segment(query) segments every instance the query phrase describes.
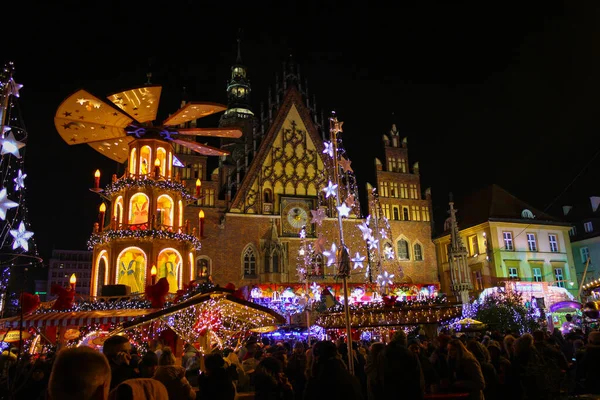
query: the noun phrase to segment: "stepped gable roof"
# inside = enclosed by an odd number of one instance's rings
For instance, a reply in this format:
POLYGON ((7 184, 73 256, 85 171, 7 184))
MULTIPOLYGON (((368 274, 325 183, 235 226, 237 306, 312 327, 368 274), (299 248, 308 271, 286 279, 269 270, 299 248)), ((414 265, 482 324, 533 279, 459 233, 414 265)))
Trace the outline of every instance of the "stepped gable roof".
MULTIPOLYGON (((483 223, 487 221, 501 221, 534 224, 559 225, 570 226, 570 223, 549 214, 534 207, 513 195, 498 185, 496 184, 491 184, 470 193, 455 202, 455 207, 458 211, 457 218, 460 230, 483 223)), ((444 235, 448 233, 445 230, 444 235)))

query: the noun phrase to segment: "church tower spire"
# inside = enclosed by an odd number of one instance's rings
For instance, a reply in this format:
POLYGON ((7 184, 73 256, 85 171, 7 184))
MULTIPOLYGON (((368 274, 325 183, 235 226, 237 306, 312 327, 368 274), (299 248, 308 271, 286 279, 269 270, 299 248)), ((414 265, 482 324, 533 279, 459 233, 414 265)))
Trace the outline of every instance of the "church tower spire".
POLYGON ((247 67, 242 63, 241 50, 241 37, 237 38, 237 55, 235 64, 231 68, 231 75, 227 85, 227 104, 228 108, 221 118, 220 126, 228 126, 237 125, 228 120, 235 119, 246 119, 255 114, 251 111, 250 100, 251 86, 247 74, 247 67))

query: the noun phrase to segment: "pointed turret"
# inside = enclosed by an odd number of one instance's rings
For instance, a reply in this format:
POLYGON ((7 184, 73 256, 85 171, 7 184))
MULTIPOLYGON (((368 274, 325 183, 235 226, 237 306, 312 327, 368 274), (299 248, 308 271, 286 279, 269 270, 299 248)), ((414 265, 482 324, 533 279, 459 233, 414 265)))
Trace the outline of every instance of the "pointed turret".
POLYGON ((247 68, 242 64, 241 49, 241 39, 237 38, 237 55, 235 64, 231 68, 231 76, 227 85, 227 104, 228 108, 221 118, 220 125, 236 125, 228 122, 232 119, 246 119, 255 114, 251 111, 250 100, 251 89, 250 82, 247 76, 247 68))
POLYGON ((449 213, 450 215, 448 223, 450 228, 451 238, 450 248, 448 254, 449 265, 451 276, 451 287, 456 296, 463 303, 463 315, 469 303, 469 291, 473 288, 470 277, 470 269, 468 265, 467 258, 468 252, 461 239, 456 217, 456 209, 454 209, 454 204, 452 195, 450 192, 449 201, 449 213))

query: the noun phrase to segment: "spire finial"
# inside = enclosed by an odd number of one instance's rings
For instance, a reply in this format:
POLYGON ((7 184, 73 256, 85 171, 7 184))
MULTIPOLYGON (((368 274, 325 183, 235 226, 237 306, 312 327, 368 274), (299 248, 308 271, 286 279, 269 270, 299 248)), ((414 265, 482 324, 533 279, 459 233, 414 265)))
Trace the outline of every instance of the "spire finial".
POLYGON ((237 64, 241 64, 242 63, 241 50, 241 41, 242 29, 240 28, 238 32, 237 45, 237 57, 236 62, 237 64))

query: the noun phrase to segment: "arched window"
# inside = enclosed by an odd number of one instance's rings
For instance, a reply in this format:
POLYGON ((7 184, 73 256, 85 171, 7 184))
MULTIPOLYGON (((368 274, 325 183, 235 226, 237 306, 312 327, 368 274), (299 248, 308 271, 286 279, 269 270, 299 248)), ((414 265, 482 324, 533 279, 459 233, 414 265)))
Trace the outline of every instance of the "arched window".
POLYGON ((179 252, 172 248, 168 248, 161 251, 157 259, 157 279, 165 277, 169 283, 169 293, 175 293, 180 288, 182 268, 182 258, 179 252))
POLYGON ((151 162, 152 158, 151 155, 152 152, 150 146, 146 146, 141 147, 140 154, 140 175, 148 175, 150 172, 153 165, 151 162))
POLYGON ((117 259, 117 266, 116 283, 126 285, 130 287, 132 293, 141 293, 145 291, 145 286, 147 259, 146 255, 140 248, 134 247, 130 247, 123 250, 119 255, 117 259))
POLYGON ((210 260, 207 256, 202 256, 196 260, 196 272, 194 276, 194 280, 207 280, 211 273, 211 265, 210 260))
POLYGON ((264 203, 272 203, 273 196, 272 195, 272 190, 270 189, 264 189, 263 194, 264 192, 264 203))
POLYGON ((113 216, 113 220, 115 220, 118 224, 122 224, 123 222, 123 197, 119 196, 116 201, 114 207, 113 216))
POLYGON ((419 261, 423 261, 423 257, 422 248, 421 244, 417 243, 415 243, 413 247, 414 260, 419 261))
POLYGON ((410 220, 409 215, 409 211, 408 207, 403 207, 403 220, 407 221, 410 220))
POLYGON ((160 171, 159 175, 161 176, 165 176, 166 174, 166 151, 163 147, 158 147, 156 150, 156 158, 159 160, 160 164, 160 171))
POLYGON ((278 249, 274 249, 270 251, 268 249, 265 253, 264 264, 264 273, 277 273, 281 272, 280 263, 280 255, 278 249))
POLYGON ((243 254, 243 276, 246 278, 252 278, 256 277, 257 270, 256 269, 256 255, 255 251, 253 247, 249 245, 246 248, 243 254))
POLYGON ((129 209, 129 224, 133 225, 137 225, 136 229, 147 229, 149 200, 147 195, 143 193, 136 193, 131 197, 129 209))
POLYGON ((393 218, 394 220, 398 220, 400 219, 399 216, 399 211, 397 207, 394 207, 393 210, 393 218))
POLYGON ((132 148, 131 150, 129 162, 129 171, 130 175, 136 175, 137 173, 136 169, 137 165, 136 153, 136 148, 132 148))
POLYGON ((173 223, 173 214, 174 212, 173 201, 171 197, 164 194, 159 196, 157 200, 157 209, 156 222, 157 226, 172 227, 173 223))
POLYGON ((182 200, 179 200, 178 203, 179 220, 178 222, 179 228, 182 228, 183 226, 183 205, 182 200))
POLYGON ((409 260, 409 250, 408 243, 405 239, 400 239, 397 243, 397 248, 398 258, 402 260, 409 260))

